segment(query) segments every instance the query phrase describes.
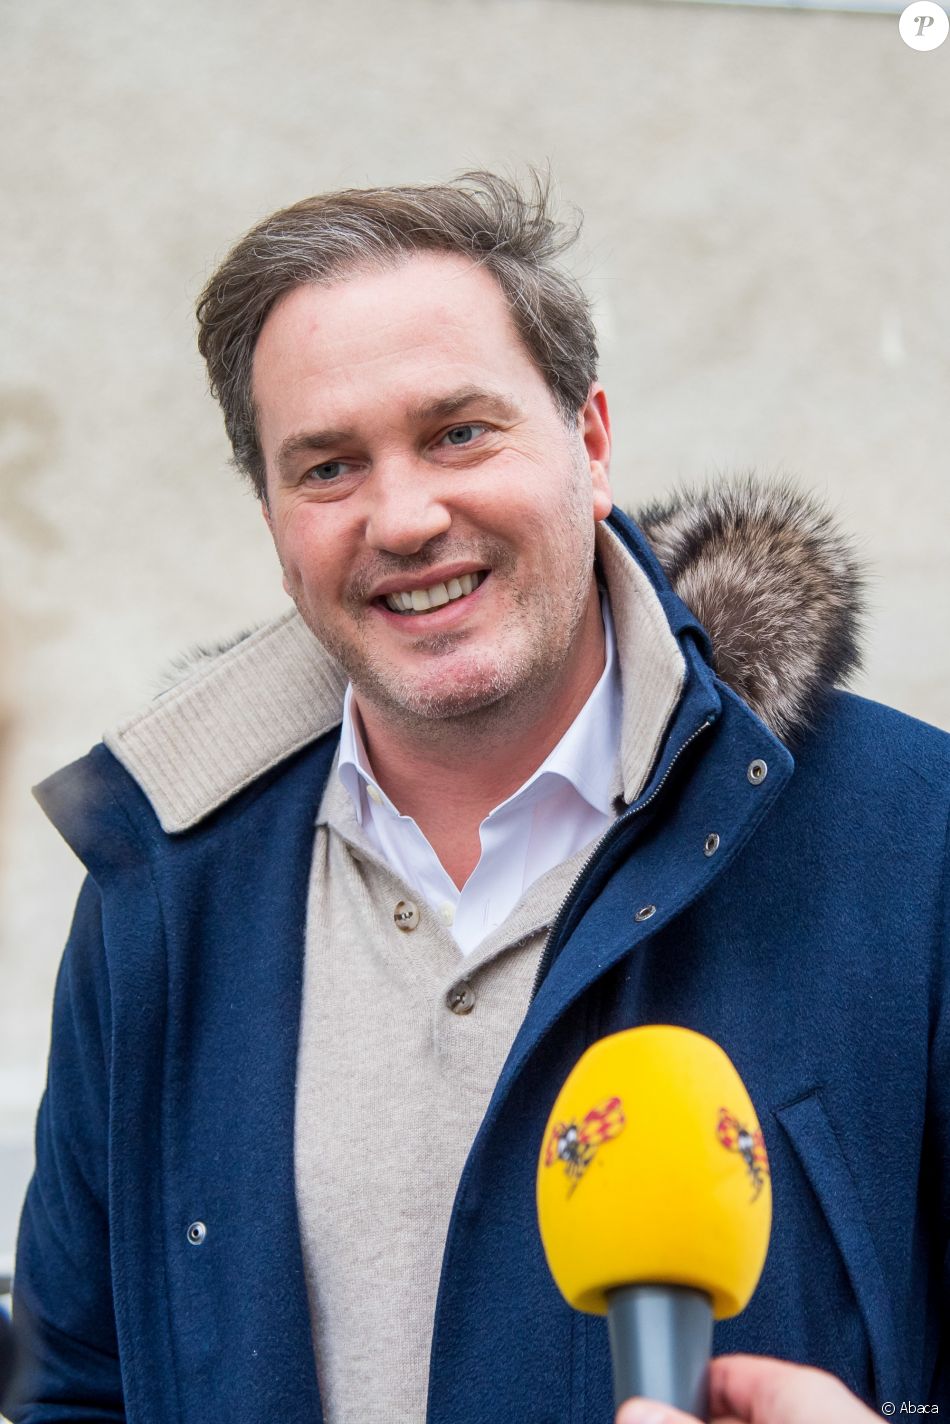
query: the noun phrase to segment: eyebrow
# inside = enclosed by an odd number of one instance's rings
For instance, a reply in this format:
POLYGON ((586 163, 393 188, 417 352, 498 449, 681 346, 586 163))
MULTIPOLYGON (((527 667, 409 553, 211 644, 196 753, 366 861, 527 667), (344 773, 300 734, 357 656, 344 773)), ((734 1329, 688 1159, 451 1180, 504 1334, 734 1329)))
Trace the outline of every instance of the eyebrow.
POLYGON ((411 419, 420 423, 430 420, 451 417, 467 406, 477 403, 498 414, 504 419, 515 420, 521 415, 521 408, 515 398, 476 386, 466 387, 429 402, 411 408, 409 414, 411 419))
MULTIPOLYGON (((410 407, 407 413, 411 423, 422 424, 435 420, 450 418, 473 404, 477 404, 504 420, 514 421, 521 416, 521 407, 513 397, 472 385, 433 400, 410 407)), ((354 439, 354 432, 340 429, 318 429, 294 433, 281 442, 276 457, 277 468, 282 473, 287 473, 298 455, 305 453, 312 454, 354 439)))

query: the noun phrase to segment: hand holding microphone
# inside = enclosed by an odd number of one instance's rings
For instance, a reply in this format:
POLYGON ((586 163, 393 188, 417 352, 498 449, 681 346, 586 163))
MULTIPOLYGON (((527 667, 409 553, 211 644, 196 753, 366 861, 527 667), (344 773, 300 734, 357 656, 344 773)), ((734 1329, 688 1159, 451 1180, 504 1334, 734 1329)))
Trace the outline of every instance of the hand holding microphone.
MULTIPOLYGON (((712 1424, 813 1424, 817 1421, 833 1421, 837 1424, 868 1424, 879 1417, 861 1403, 833 1376, 822 1371, 764 1357, 737 1355, 719 1357, 710 1366, 710 1408, 712 1424)), ((627 1402, 618 1412, 616 1424, 696 1424, 694 1417, 652 1401, 640 1399, 627 1402)))
POLYGON ((765 1262, 771 1223, 771 1187, 764 1143, 752 1103, 732 1063, 720 1047, 697 1032, 669 1026, 648 1026, 619 1033, 595 1043, 579 1060, 556 1099, 542 1144, 537 1177, 538 1220, 549 1267, 564 1297, 576 1309, 608 1317, 616 1405, 634 1396, 658 1400, 703 1419, 708 1419, 708 1377, 713 1321, 739 1314, 751 1297, 765 1262))

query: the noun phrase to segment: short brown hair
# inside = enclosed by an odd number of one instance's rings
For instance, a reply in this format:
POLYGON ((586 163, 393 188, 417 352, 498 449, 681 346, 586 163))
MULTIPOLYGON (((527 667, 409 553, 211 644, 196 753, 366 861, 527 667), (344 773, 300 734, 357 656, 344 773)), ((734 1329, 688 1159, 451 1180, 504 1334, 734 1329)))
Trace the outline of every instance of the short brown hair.
POLYGON ((307 198, 266 218, 238 242, 206 284, 197 304, 199 349, 207 364, 211 391, 221 406, 236 465, 263 499, 265 490, 264 462, 258 439, 252 391, 252 360, 257 337, 271 307, 286 292, 303 284, 331 282, 356 269, 388 265, 417 251, 442 251, 468 256, 492 273, 506 298, 518 334, 549 387, 565 422, 574 423, 596 376, 597 344, 589 303, 577 283, 555 261, 576 239, 581 219, 566 224, 551 216, 551 179, 532 170, 530 192, 491 172, 469 172, 445 184, 343 190, 307 198))

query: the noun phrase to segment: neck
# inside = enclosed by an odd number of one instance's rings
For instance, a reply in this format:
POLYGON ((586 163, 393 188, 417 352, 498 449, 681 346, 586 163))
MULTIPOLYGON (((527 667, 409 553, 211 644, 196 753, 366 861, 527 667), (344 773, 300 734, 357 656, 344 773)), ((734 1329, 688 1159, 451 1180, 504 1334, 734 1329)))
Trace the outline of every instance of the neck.
POLYGON ((384 711, 354 693, 353 703, 375 778, 399 811, 415 820, 459 889, 478 862, 480 851, 479 827, 487 814, 516 791, 544 761, 579 714, 603 672, 605 664, 605 637, 596 586, 592 593, 579 634, 564 665, 557 668, 542 687, 536 687, 515 707, 509 700, 471 715, 426 724, 418 733, 385 717, 384 711))

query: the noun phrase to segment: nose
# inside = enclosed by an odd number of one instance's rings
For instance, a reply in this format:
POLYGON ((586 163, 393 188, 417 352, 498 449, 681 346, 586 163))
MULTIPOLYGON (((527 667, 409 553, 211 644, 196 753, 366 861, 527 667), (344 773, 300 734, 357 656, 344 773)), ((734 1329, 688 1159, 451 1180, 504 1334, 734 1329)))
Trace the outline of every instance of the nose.
POLYGON ((435 472, 423 463, 403 458, 391 458, 377 464, 363 488, 368 502, 365 533, 367 543, 374 549, 401 555, 415 554, 432 539, 447 531, 451 524, 451 515, 438 488, 435 472))

